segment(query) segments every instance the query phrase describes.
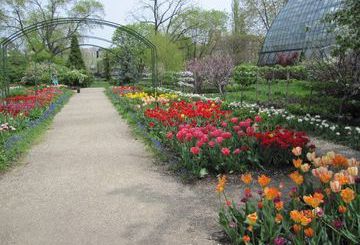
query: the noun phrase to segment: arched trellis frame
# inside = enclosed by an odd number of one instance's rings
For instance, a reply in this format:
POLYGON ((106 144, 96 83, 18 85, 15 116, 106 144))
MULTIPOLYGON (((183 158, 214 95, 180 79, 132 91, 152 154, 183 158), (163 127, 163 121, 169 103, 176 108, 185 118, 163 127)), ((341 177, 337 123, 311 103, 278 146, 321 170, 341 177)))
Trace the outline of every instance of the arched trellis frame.
POLYGON ((153 85, 156 90, 157 84, 157 53, 156 46, 149 40, 134 30, 125 26, 112 22, 100 19, 86 18, 59 18, 52 20, 48 20, 36 23, 25 28, 12 34, 1 42, 0 41, 1 51, 2 68, 1 70, 2 86, 1 90, 2 92, 2 96, 8 95, 9 91, 9 82, 7 72, 7 55, 8 45, 19 39, 26 35, 46 27, 58 25, 63 25, 75 23, 93 24, 101 26, 106 26, 123 31, 132 36, 143 43, 145 46, 151 50, 151 59, 152 81, 153 85))
MULTIPOLYGON (((77 45, 80 47, 93 47, 97 48, 102 49, 114 55, 118 55, 115 52, 108 48, 102 47, 104 46, 102 46, 88 43, 85 43, 77 45)), ((56 51, 56 55, 60 54, 72 48, 70 47, 72 46, 67 46, 69 47, 66 47, 57 52, 56 51)))

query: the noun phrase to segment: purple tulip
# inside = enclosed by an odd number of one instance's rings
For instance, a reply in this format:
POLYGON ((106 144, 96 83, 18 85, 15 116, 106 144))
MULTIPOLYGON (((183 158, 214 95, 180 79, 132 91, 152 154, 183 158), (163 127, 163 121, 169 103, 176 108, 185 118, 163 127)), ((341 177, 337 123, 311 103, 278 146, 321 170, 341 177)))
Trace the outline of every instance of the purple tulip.
POLYGON ((285 238, 281 237, 277 237, 276 239, 275 237, 274 244, 277 245, 285 245, 287 241, 285 238))

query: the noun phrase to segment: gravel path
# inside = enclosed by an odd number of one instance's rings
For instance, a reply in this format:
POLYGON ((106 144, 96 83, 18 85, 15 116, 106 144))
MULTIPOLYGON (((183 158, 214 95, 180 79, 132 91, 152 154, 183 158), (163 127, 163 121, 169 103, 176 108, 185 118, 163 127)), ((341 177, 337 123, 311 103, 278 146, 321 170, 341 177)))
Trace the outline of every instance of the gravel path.
POLYGON ((312 140, 311 141, 317 148, 317 153, 320 155, 326 154, 328 152, 333 151, 336 153, 341 154, 349 158, 355 158, 359 160, 360 158, 360 152, 350 148, 346 146, 341 145, 331 142, 314 137, 310 139, 312 140))
POLYGON ((213 186, 200 187, 183 185, 174 178, 158 170, 151 156, 145 149, 144 145, 133 137, 128 126, 119 116, 101 89, 82 89, 80 94, 76 94, 56 117, 52 126, 41 143, 33 147, 22 164, 0 178, 0 245, 13 244, 25 245, 90 244, 108 245, 115 244, 217 244, 210 239, 212 231, 216 231, 216 210, 212 205, 208 205, 209 196, 214 199, 213 186))

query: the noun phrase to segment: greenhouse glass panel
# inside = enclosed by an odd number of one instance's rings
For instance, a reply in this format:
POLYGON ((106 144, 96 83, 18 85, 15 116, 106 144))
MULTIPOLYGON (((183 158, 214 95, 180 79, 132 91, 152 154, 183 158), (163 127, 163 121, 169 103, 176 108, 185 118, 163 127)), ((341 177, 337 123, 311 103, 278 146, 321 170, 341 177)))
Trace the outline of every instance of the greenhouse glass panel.
POLYGON ((335 37, 333 33, 329 32, 330 24, 324 21, 324 17, 328 14, 337 10, 340 6, 341 0, 289 0, 288 2, 280 12, 274 21, 266 36, 259 58, 259 65, 268 65, 277 64, 278 54, 289 54, 296 53, 300 56, 307 58, 320 55, 322 53, 327 53, 335 42, 335 37))

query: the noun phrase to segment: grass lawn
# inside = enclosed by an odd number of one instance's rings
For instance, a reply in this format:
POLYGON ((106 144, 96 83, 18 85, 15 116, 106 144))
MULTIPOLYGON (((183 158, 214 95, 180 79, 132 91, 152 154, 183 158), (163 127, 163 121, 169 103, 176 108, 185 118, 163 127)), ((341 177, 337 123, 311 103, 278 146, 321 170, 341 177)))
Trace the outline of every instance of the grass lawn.
POLYGON ((96 81, 92 83, 90 87, 93 88, 99 88, 103 87, 104 88, 108 88, 110 85, 110 83, 106 81, 100 80, 96 80, 96 81))
MULTIPOLYGON (((327 119, 336 120, 336 116, 338 109, 339 99, 328 96, 324 96, 315 91, 311 92, 310 82, 294 80, 295 81, 290 82, 288 90, 288 98, 286 98, 286 81, 273 82, 270 87, 270 96, 269 93, 269 85, 266 83, 262 83, 258 84, 258 93, 256 90, 256 85, 253 85, 244 90, 243 95, 243 100, 249 103, 253 103, 258 102, 267 106, 273 106, 286 109, 294 114, 303 115, 308 113, 314 115, 319 115, 327 119)), ((232 91, 226 93, 226 102, 241 102, 241 91, 231 92, 232 91)), ((216 93, 217 94, 207 94, 207 96, 216 97, 220 95, 216 93)))

